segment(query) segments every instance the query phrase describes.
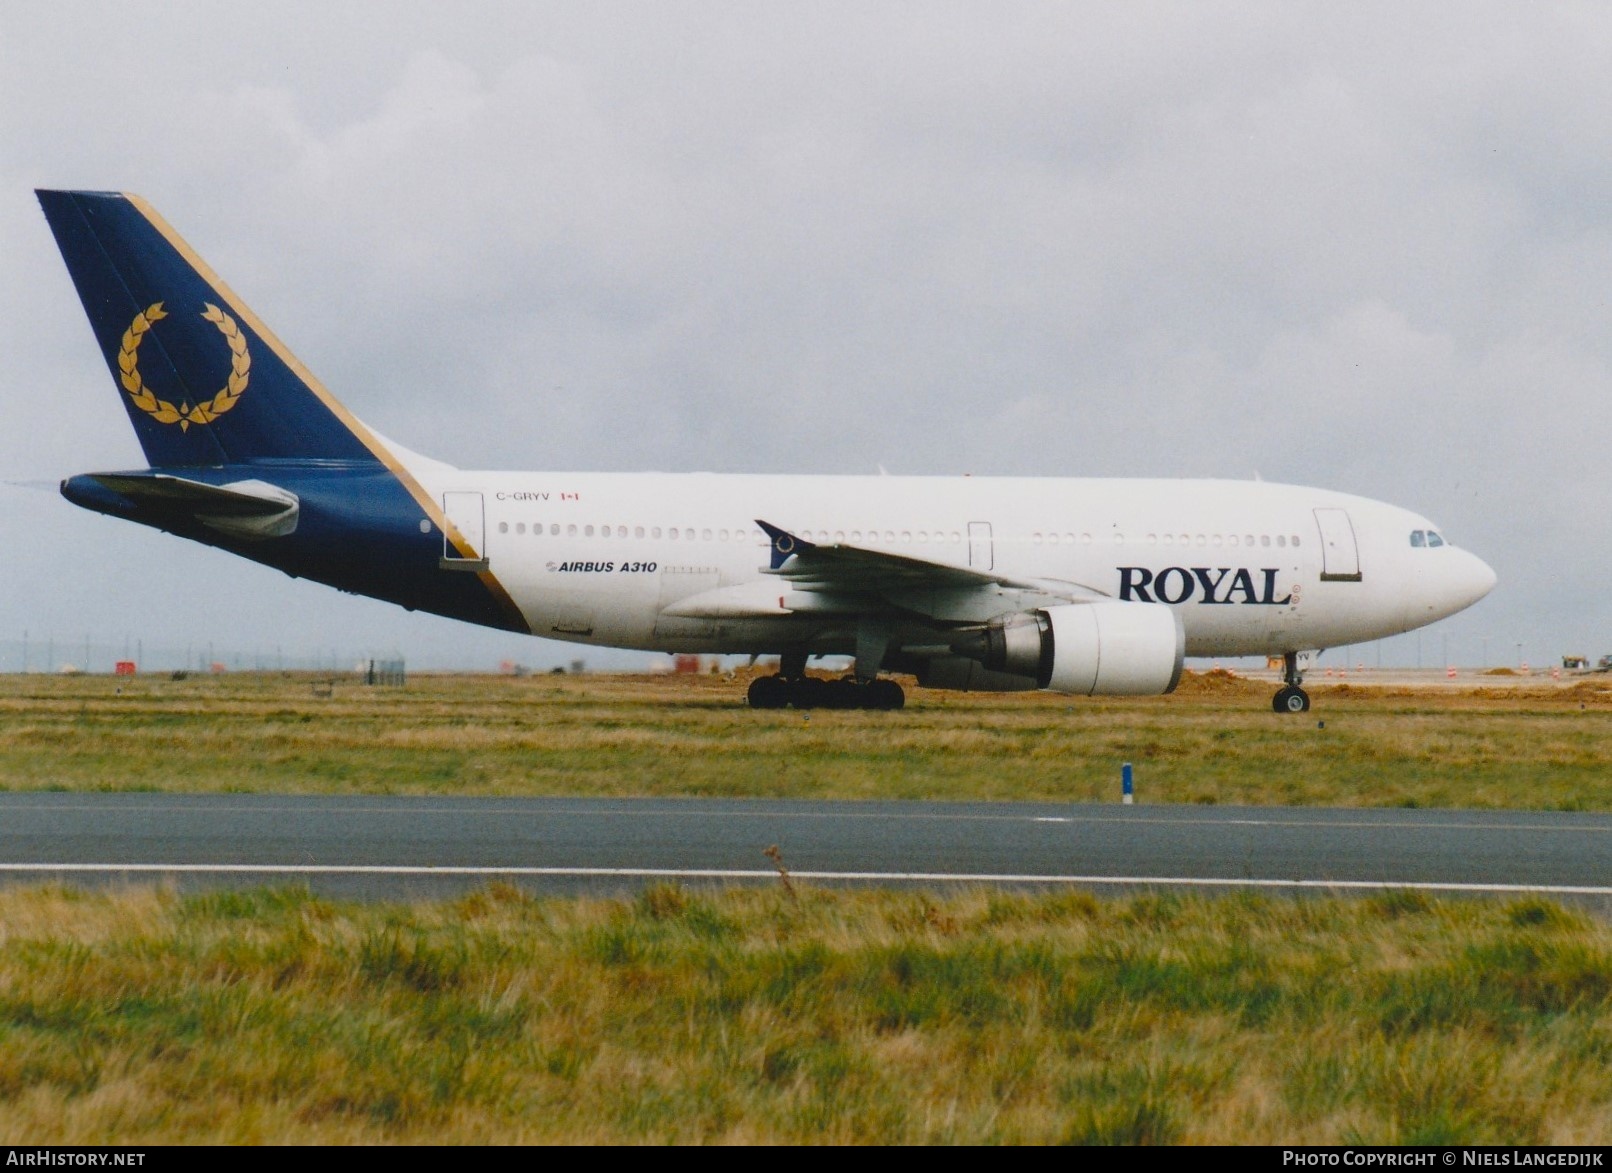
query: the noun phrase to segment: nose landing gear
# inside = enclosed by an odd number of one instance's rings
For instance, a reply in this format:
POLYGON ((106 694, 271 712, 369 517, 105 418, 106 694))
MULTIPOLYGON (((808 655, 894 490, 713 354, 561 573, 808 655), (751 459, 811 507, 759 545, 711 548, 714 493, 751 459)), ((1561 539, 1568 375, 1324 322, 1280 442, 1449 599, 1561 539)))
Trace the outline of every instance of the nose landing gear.
POLYGON ((1284 687, 1278 690, 1273 699, 1272 706, 1276 713, 1298 714, 1309 711, 1311 703, 1309 695, 1301 688, 1302 674, 1298 667, 1298 653, 1288 651, 1284 656, 1284 687))

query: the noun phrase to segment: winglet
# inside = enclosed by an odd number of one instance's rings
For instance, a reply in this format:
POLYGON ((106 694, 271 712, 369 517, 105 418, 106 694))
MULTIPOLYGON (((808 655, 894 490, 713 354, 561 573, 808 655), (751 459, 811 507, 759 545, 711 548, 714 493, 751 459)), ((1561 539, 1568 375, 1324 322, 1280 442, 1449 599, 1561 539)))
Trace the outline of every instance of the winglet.
POLYGON ((757 518, 755 523, 766 533, 770 540, 770 570, 777 571, 792 556, 815 549, 815 545, 781 528, 757 518))

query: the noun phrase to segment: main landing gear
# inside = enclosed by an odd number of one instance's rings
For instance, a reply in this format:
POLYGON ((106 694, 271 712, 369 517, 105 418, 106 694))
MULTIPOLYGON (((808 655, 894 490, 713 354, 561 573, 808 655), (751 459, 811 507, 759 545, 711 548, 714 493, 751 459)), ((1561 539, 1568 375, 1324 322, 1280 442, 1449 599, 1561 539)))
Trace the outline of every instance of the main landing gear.
POLYGON ((1301 687, 1302 675, 1298 668, 1298 657, 1296 652, 1284 653, 1284 674, 1285 686, 1277 691, 1273 699, 1273 710, 1278 713, 1297 714, 1307 712, 1310 708, 1310 697, 1301 687))
POLYGON ((865 683, 850 677, 828 680, 805 676, 792 680, 780 675, 756 678, 748 689, 748 706, 757 709, 781 709, 792 705, 795 709, 880 710, 900 710, 905 704, 904 690, 892 679, 876 679, 865 683))
POLYGON ((905 692, 895 681, 887 679, 859 680, 853 676, 829 681, 805 675, 806 656, 799 653, 782 656, 779 674, 755 679, 749 687, 747 695, 749 707, 756 709, 781 709, 791 706, 797 709, 878 710, 892 711, 904 708, 905 692))

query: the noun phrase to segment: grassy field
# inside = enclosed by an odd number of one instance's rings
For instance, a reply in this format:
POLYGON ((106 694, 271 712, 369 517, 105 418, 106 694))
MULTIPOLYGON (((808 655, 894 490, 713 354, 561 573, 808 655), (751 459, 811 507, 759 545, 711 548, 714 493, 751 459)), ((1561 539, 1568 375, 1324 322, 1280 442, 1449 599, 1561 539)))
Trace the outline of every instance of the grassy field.
POLYGON ((744 682, 705 677, 415 677, 405 689, 371 688, 339 680, 327 696, 308 678, 267 674, 188 678, 0 676, 0 789, 647 796, 694 795, 842 798, 1114 801, 1122 762, 1134 763, 1139 802, 1612 810, 1612 684, 1601 679, 1571 687, 1495 687, 1440 692, 1318 684, 1312 713, 1298 718, 1269 712, 1271 685, 1218 674, 1191 677, 1170 697, 1102 700, 1033 694, 982 697, 916 690, 902 713, 751 711, 742 706, 744 682))
MULTIPOLYGON (((295 887, 188 897, 155 886, 97 893, 59 887, 0 887, 0 1133, 17 1143, 1125 1143, 1612 1143, 1612 927, 1592 913, 1544 900, 1133 895, 825 891, 799 885, 721 892, 652 886, 634 900, 542 900, 499 886, 453 901, 409 906, 328 902, 295 887)), ((744 681, 599 677, 417 678, 399 690, 274 675, 175 679, 0 677, 0 788, 25 789, 1116 800, 1120 762, 1135 763, 1139 801, 1611 809, 1612 691, 1598 683, 1421 691, 1320 685, 1307 718, 1269 713, 1270 686, 1219 675, 1189 677, 1176 697, 1118 701, 915 693, 904 713, 750 712, 739 704, 744 681)))
POLYGON ((1102 901, 1083 893, 1031 897, 985 891, 948 895, 763 890, 706 895, 663 885, 631 901, 542 901, 499 887, 450 903, 412 907, 334 905, 294 890, 181 898, 158 890, 89 895, 64 889, 0 890, 0 1131, 14 1143, 771 1143, 974 1144, 1115 1143, 1604 1144, 1612 1139, 1612 929, 1546 901, 1434 901, 1409 893, 1354 901, 1166 895, 1102 901))

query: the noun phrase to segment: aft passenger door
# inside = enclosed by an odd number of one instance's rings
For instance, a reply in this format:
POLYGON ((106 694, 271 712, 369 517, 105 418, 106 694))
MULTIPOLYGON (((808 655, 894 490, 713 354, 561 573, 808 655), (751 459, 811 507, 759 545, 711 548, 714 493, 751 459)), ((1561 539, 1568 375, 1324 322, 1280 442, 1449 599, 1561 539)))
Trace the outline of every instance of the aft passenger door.
POLYGON ((442 501, 448 525, 443 534, 443 551, 439 564, 442 569, 474 571, 486 570, 489 566, 485 543, 485 525, 483 495, 479 492, 459 491, 443 492, 442 501))

